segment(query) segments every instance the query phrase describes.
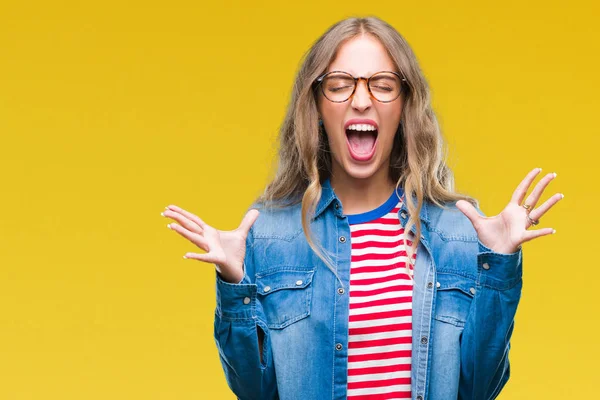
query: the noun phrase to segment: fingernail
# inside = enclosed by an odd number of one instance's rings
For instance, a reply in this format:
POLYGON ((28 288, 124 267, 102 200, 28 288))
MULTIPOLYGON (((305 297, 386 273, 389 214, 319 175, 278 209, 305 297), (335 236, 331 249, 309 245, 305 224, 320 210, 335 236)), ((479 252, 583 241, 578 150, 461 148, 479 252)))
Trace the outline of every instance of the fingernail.
POLYGON ((554 178, 558 175, 556 174, 558 173, 554 172, 554 178))
POLYGON ((553 229, 552 234, 555 234, 556 232, 557 231, 553 229))
POLYGON ((537 168, 539 173, 540 172, 542 171, 542 168, 539 167, 537 168))
POLYGON ((168 210, 169 209, 167 205, 166 207, 164 208, 168 210))
POLYGON ((188 258, 184 255, 183 258, 186 259, 188 258))
POLYGON ((561 194, 561 198, 564 198, 564 194, 562 192, 561 194))
POLYGON ((171 224, 167 224, 167 227, 170 229, 172 229, 170 225, 171 224))
POLYGON ((164 217, 164 213, 162 211, 160 215, 164 217))

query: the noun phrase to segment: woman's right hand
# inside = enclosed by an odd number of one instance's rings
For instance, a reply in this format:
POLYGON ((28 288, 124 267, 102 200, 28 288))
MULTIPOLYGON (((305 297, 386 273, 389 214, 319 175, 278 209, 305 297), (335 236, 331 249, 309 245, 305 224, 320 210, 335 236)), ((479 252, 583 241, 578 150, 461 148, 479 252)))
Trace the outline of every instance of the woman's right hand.
POLYGON ((181 235, 206 252, 202 254, 188 252, 183 257, 214 264, 217 271, 223 280, 229 283, 237 283, 241 281, 244 275, 243 267, 246 249, 246 239, 249 231, 259 214, 258 210, 252 209, 247 212, 237 229, 230 231, 217 230, 204 222, 197 216, 174 205, 169 205, 160 215, 171 218, 179 223, 171 223, 167 226, 181 235))

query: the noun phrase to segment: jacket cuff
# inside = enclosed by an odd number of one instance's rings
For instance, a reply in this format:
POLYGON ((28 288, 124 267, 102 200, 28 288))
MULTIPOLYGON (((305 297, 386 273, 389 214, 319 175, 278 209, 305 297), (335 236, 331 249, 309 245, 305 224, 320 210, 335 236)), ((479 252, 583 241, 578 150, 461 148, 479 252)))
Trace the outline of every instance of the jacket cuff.
POLYGON ((223 280, 216 271, 216 311, 221 318, 230 320, 235 319, 250 319, 255 318, 257 285, 250 283, 249 277, 245 274, 241 281, 236 284, 229 283, 223 280))
POLYGON ((486 246, 478 239, 479 250, 478 257, 478 269, 480 276, 480 281, 482 285, 490 286, 500 290, 509 288, 515 285, 522 277, 522 246, 519 246, 517 251, 513 253, 501 253, 495 252, 486 246))

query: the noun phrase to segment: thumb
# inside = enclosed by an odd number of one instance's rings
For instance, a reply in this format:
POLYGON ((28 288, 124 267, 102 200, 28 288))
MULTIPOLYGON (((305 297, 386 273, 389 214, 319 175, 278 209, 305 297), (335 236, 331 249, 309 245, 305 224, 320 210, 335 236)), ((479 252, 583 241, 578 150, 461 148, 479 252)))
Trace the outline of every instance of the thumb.
POLYGON ((456 203, 456 207, 470 220, 474 227, 476 224, 480 216, 479 214, 473 205, 467 201, 463 200, 458 200, 456 203))
POLYGON ((240 224, 238 228, 238 230, 242 231, 245 235, 247 235, 249 230, 256 220, 260 213, 257 209, 250 209, 246 214, 240 224))

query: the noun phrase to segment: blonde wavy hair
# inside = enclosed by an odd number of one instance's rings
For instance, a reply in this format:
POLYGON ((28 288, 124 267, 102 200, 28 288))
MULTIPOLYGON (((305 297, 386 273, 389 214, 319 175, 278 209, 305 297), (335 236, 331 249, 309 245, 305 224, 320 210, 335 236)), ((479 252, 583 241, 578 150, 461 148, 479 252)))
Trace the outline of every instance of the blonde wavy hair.
POLYGON ((477 199, 454 192, 454 176, 445 162, 446 149, 435 114, 430 103, 430 93, 428 84, 408 43, 391 25, 376 17, 362 17, 353 17, 342 20, 331 26, 313 45, 306 53, 297 74, 287 112, 279 133, 279 163, 275 176, 255 202, 264 206, 278 208, 287 207, 302 203, 301 211, 302 225, 308 244, 339 279, 331 255, 319 244, 313 240, 310 225, 322 193, 322 182, 331 177, 331 156, 326 134, 319 126, 315 80, 328 69, 342 44, 360 35, 372 35, 383 44, 398 69, 402 71, 407 81, 403 90, 404 102, 401 119, 394 141, 390 159, 389 176, 396 185, 403 187, 405 201, 410 216, 405 229, 406 234, 416 224, 416 236, 409 250, 408 260, 412 264, 421 233, 420 212, 425 198, 440 207, 446 208, 445 203, 463 199, 478 207, 477 199))

